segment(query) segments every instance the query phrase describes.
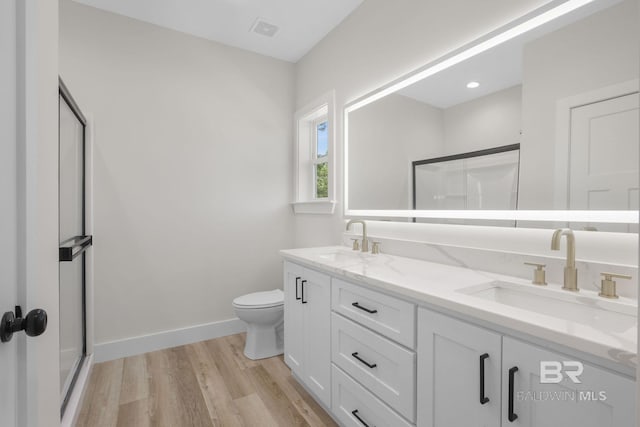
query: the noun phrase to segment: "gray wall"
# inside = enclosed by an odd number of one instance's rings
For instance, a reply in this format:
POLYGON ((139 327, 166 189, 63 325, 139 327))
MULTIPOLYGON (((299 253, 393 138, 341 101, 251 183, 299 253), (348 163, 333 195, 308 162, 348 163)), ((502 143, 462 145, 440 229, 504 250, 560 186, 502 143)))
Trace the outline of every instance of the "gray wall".
POLYGON ((289 206, 294 77, 294 65, 63 0, 60 9, 60 73, 84 112, 95 119, 94 180, 95 237, 95 344, 232 318, 232 298, 245 293, 282 287, 279 249, 293 246, 293 217, 289 206))

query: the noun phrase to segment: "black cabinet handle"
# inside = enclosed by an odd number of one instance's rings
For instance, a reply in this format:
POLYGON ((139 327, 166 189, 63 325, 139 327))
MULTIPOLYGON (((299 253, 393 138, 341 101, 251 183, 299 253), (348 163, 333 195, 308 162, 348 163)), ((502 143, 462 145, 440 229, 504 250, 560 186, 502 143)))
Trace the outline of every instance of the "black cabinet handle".
POLYGON ((355 302, 351 304, 353 306, 368 313, 372 314, 377 313, 377 310, 373 310, 360 306, 358 302, 355 302))
POLYGON ((485 359, 489 358, 489 354, 485 353, 480 356, 479 360, 480 368, 480 403, 483 405, 491 400, 485 396, 485 362, 484 364, 485 359))
POLYGON ((358 416, 358 410, 354 410, 353 412, 352 410, 352 414, 363 426, 368 427, 370 426, 363 420, 363 419, 358 416))
POLYGON ((302 280, 301 283, 301 302, 302 304, 306 304, 307 302, 307 300, 305 300, 304 290, 304 286, 307 281, 306 280, 302 280))
POLYGON ((296 277, 295 282, 296 280, 295 287, 296 300, 300 300, 302 298, 300 297, 299 296, 298 290, 299 280, 302 278, 300 277, 296 277))
POLYGON ((358 356, 358 352, 354 352, 353 354, 352 352, 352 357, 353 357, 365 365, 369 368, 374 368, 378 365, 376 364, 371 364, 367 362, 358 356))
POLYGON ((508 397, 508 421, 513 422, 519 417, 514 411, 514 374, 518 371, 518 367, 513 367, 509 369, 509 374, 508 397))

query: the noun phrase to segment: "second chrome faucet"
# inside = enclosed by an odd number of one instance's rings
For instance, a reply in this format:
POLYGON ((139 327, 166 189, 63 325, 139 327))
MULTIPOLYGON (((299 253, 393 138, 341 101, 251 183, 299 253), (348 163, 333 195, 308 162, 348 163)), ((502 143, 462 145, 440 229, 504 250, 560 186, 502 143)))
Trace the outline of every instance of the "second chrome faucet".
POLYGON ((566 236, 567 243, 566 250, 566 264, 564 270, 564 284, 562 289, 575 292, 579 290, 577 282, 577 269, 575 263, 575 237, 573 231, 568 228, 560 229, 555 230, 552 236, 551 246, 551 250, 560 250, 560 243, 562 236, 566 236))

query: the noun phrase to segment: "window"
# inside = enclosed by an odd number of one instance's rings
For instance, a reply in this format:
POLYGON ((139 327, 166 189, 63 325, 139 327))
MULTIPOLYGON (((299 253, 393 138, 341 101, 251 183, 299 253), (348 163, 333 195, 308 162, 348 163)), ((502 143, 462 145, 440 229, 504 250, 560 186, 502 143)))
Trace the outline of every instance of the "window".
POLYGON ((322 119, 315 122, 312 128, 313 136, 312 135, 314 151, 312 160, 314 164, 313 194, 316 199, 324 199, 328 198, 328 122, 325 116, 322 119))
POLYGON ((293 205, 295 213, 333 213, 335 205, 334 197, 333 160, 334 156, 333 149, 333 103, 334 96, 331 92, 301 110, 296 115, 296 165, 295 192, 293 205))

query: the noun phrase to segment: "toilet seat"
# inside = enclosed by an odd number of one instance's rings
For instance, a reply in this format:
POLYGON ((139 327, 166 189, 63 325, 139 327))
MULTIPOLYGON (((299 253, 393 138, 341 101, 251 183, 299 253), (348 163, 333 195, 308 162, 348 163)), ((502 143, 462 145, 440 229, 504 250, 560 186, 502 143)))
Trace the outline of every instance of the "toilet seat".
POLYGON ((240 308, 267 308, 280 306, 284 304, 284 293, 279 288, 271 291, 257 292, 248 294, 238 297, 233 300, 233 306, 240 308))

